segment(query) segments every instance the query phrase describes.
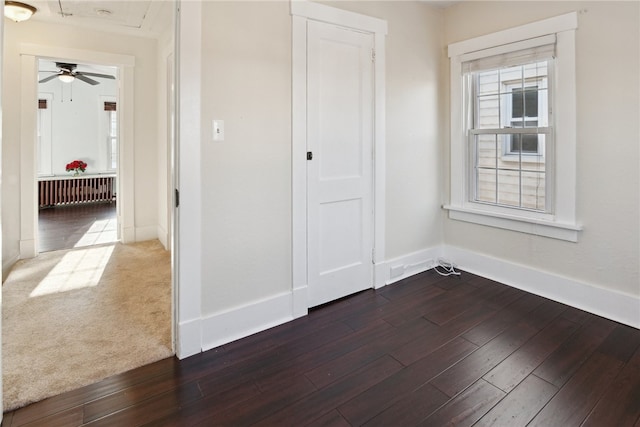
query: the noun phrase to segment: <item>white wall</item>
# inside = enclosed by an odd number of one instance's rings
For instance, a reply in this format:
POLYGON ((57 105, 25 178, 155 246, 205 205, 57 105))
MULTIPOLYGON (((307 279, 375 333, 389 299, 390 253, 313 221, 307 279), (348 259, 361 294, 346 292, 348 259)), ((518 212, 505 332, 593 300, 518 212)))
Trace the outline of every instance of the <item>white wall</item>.
POLYGON ((157 42, 152 39, 117 35, 29 20, 21 23, 6 21, 4 39, 3 93, 3 138, 2 153, 3 179, 2 192, 3 208, 2 212, 3 266, 9 267, 19 256, 20 210, 20 124, 21 120, 20 91, 21 85, 20 44, 25 43, 46 46, 71 48, 134 56, 135 60, 134 79, 134 127, 133 132, 134 174, 135 219, 136 237, 156 238, 157 225, 157 164, 158 160, 156 134, 157 126, 156 68, 157 42))
MULTIPOLYGON (((246 307, 272 301, 290 311, 279 297, 291 292, 291 22, 288 1, 265 2, 203 2, 202 7, 202 133, 200 142, 202 179, 202 274, 201 317, 209 320, 203 334, 215 335, 208 328, 223 330, 239 329, 228 319, 245 320, 254 313, 246 307), (225 120, 225 142, 212 143, 212 119, 225 120), (233 312, 245 314, 234 317, 233 312)), ((333 6, 388 20, 386 92, 387 100, 387 252, 389 257, 398 257, 440 245, 442 241, 440 202, 440 141, 443 124, 438 108, 440 98, 447 95, 439 89, 442 24, 441 11, 419 2, 373 2, 332 2, 333 6)), ((186 267, 198 248, 181 247, 180 257, 186 267)), ((258 314, 272 320, 286 317, 267 310, 258 314)), ((183 283, 189 289, 199 288, 183 283)))
POLYGON ((158 238, 167 250, 171 247, 170 225, 172 208, 171 204, 173 187, 172 182, 172 152, 171 139, 173 131, 171 114, 173 114, 169 109, 169 97, 173 96, 169 88, 174 86, 174 75, 170 75, 168 67, 170 61, 174 62, 174 33, 173 8, 168 21, 164 27, 164 31, 158 39, 156 68, 157 72, 157 131, 158 155, 157 162, 158 178, 157 182, 158 200, 157 210, 158 220, 157 230, 158 238))
MULTIPOLYGON (((95 78, 101 83, 94 86, 78 80, 71 83, 64 83, 56 79, 38 85, 38 93, 49 93, 53 95, 53 99, 47 106, 52 116, 51 143, 51 156, 52 174, 57 175, 68 175, 65 169, 66 164, 77 159, 85 161, 88 165, 86 173, 98 173, 107 171, 107 156, 106 123, 104 107, 105 97, 110 97, 113 102, 117 94, 116 80, 95 78)), ((115 68, 104 74, 115 75, 115 68)), ((41 78, 48 74, 40 74, 41 78)))
MULTIPOLYGON (((640 257, 640 184, 638 162, 639 157, 640 75, 640 2, 489 2, 462 2, 445 10, 445 45, 515 26, 578 10, 579 27, 576 33, 577 101, 577 219, 584 227, 577 243, 573 243, 445 219, 444 224, 446 244, 464 251, 544 272, 589 286, 636 298, 640 297, 639 261, 640 257)), ((448 145, 445 138, 444 164, 448 168, 448 145)), ((447 168, 443 181, 448 195, 447 168)))
POLYGON ((441 84, 441 63, 443 23, 442 11, 420 2, 404 1, 379 1, 347 2, 325 2, 331 6, 387 20, 389 29, 386 41, 386 164, 387 168, 386 251, 387 259, 399 258, 413 252, 440 245, 443 238, 441 223, 442 215, 440 211, 441 197, 440 177, 442 173, 441 155, 443 132, 446 123, 441 112, 441 105, 448 92, 441 84))

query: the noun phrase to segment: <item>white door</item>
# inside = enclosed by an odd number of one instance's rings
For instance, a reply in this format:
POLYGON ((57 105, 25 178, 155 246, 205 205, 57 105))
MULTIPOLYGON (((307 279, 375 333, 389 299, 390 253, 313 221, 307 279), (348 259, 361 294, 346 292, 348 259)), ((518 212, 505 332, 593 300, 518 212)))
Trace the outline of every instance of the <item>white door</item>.
POLYGON ((373 286, 372 250, 373 246, 373 178, 372 174, 373 156, 373 35, 313 21, 308 21, 307 74, 307 144, 308 154, 307 169, 308 299, 310 308, 345 296, 373 286))

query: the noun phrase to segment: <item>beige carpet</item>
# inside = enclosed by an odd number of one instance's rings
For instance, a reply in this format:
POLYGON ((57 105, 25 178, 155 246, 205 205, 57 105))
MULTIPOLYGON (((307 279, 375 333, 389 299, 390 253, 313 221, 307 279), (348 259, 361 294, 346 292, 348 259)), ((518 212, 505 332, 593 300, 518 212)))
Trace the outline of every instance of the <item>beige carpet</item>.
POLYGON ((171 356, 171 312, 170 255, 157 240, 127 245, 113 244, 45 253, 35 259, 20 261, 12 270, 2 288, 2 361, 4 410, 11 410, 42 399, 92 383, 109 376, 171 356))

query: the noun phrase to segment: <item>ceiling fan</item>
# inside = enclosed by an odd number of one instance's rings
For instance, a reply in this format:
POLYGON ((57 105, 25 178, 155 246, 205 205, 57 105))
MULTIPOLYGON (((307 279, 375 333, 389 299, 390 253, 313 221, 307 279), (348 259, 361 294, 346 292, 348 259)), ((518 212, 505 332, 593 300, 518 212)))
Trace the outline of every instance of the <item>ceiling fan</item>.
POLYGON ((44 71, 46 72, 55 74, 39 80, 39 83, 45 83, 57 77, 64 82, 73 82, 76 78, 79 80, 92 85, 98 85, 100 82, 89 77, 94 77, 111 79, 115 79, 115 77, 111 75, 96 73, 76 71, 77 64, 56 62, 56 67, 60 70, 56 71, 44 71))

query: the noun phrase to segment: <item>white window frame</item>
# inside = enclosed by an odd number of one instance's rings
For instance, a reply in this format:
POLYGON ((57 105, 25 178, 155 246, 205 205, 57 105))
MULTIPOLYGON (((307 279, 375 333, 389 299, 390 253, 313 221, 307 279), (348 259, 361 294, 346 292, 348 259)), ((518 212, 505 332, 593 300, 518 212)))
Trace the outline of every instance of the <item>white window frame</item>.
POLYGON ((109 171, 117 171, 118 145, 118 120, 117 111, 106 111, 107 115, 107 156, 106 169, 109 171), (111 134, 111 124, 114 117, 116 122, 116 134, 114 135, 111 134), (115 154, 116 159, 116 164, 114 167, 112 161, 115 154), (115 142, 115 153, 113 149, 114 144, 115 142))
POLYGON ((450 139, 450 202, 442 207, 448 210, 450 218, 504 229, 576 242, 582 227, 576 222, 576 92, 575 69, 575 31, 578 25, 576 12, 558 16, 449 45, 448 54, 450 61, 451 130, 450 139), (471 169, 469 147, 465 126, 468 119, 465 115, 464 82, 462 71, 462 56, 490 49, 493 54, 504 46, 552 34, 556 35, 556 56, 551 82, 553 86, 554 136, 555 143, 553 153, 545 152, 546 158, 553 157, 548 175, 553 182, 549 199, 553 206, 553 213, 544 213, 482 204, 472 201, 470 179, 471 169))

